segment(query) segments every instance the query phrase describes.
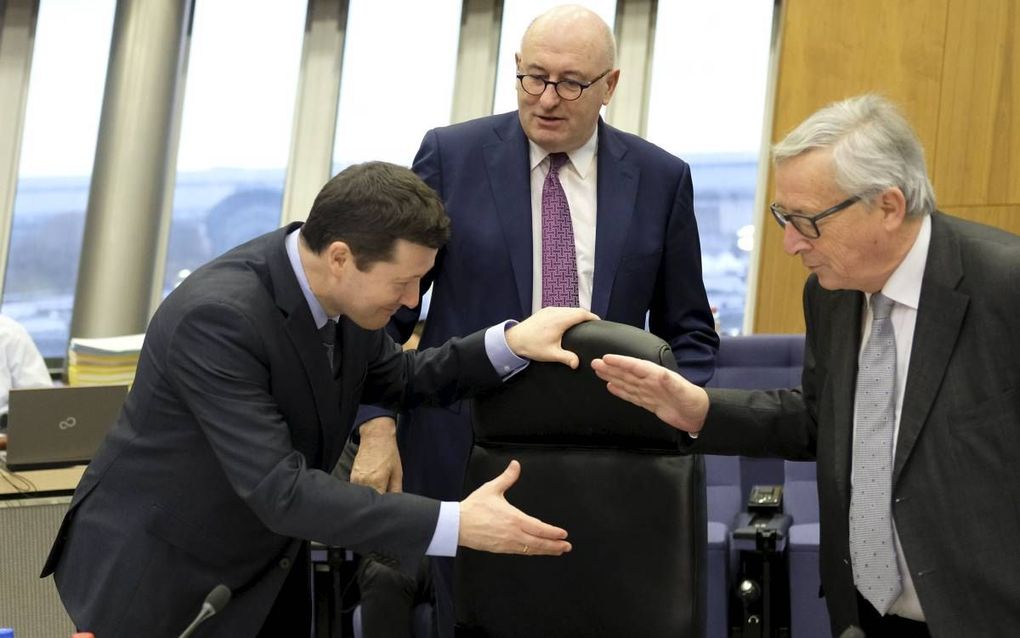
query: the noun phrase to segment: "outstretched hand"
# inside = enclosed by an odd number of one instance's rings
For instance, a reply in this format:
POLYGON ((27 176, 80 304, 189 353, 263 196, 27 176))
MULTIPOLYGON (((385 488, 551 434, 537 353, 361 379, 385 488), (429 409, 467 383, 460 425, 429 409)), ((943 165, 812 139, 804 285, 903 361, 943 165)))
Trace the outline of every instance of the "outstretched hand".
POLYGON ((518 356, 535 361, 561 362, 575 370, 579 364, 579 359, 576 354, 562 348, 561 342, 564 332, 575 325, 590 320, 597 320, 599 316, 580 308, 568 308, 548 307, 542 309, 508 330, 506 334, 507 343, 512 351, 518 356))
POLYGON ((571 551, 571 544, 566 541, 567 532, 526 514, 510 504, 503 495, 519 478, 521 470, 519 462, 513 459, 502 474, 482 485, 460 503, 460 515, 459 545, 479 550, 497 553, 528 555, 559 555, 571 551))
POLYGON ((696 435, 702 428, 709 408, 709 397, 703 389, 691 383, 678 374, 652 362, 627 356, 608 354, 601 358, 593 360, 591 365, 598 377, 607 382, 609 393, 651 411, 660 419, 674 428, 696 435))

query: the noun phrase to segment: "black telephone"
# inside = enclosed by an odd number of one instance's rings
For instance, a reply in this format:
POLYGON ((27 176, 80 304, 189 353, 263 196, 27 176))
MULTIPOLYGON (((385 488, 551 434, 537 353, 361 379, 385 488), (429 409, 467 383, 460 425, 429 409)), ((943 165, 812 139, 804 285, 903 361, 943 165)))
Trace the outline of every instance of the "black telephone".
POLYGON ((780 511, 782 508, 782 503, 783 487, 779 485, 756 485, 751 488, 747 504, 748 510, 752 512, 773 511, 780 511))

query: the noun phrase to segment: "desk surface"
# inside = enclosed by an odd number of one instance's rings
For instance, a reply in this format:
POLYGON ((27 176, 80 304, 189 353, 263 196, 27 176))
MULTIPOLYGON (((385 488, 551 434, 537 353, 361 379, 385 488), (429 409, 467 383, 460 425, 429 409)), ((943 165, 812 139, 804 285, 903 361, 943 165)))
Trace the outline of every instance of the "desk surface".
POLYGON ((13 472, 0 468, 0 498, 9 498, 19 494, 30 495, 38 493, 72 493, 83 475, 86 466, 82 465, 67 468, 13 472))

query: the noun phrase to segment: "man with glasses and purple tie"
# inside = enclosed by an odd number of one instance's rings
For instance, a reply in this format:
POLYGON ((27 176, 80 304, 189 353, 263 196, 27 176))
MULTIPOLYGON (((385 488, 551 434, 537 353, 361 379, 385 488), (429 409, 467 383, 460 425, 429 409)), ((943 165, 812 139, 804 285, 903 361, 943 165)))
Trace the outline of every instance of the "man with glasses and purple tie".
MULTIPOLYGON (((452 238, 421 285, 434 287, 421 342, 424 347, 491 323, 489 317, 526 317, 544 306, 581 306, 608 320, 646 327, 669 343, 685 376, 701 385, 713 376, 718 340, 702 279, 701 254, 688 164, 644 140, 611 127, 600 118, 600 109, 611 101, 619 79, 613 32, 599 16, 581 6, 559 6, 536 18, 524 33, 517 59, 516 81, 519 110, 428 131, 411 168, 441 195, 452 222, 452 238)), ((459 496, 472 437, 468 404, 458 404, 446 410, 416 410, 403 416, 400 435, 403 466, 395 465, 396 453, 366 450, 366 431, 374 444, 379 429, 393 451, 395 422, 391 412, 361 427, 361 449, 352 475, 383 490, 400 484, 401 469, 404 490, 429 495, 459 496)), ((399 311, 389 329, 399 342, 407 339, 420 316, 417 309, 399 311)), ((380 416, 380 412, 364 410, 362 420, 380 416)))
POLYGON ((834 636, 858 626, 868 636, 1006 636, 1020 628, 1020 558, 1010 547, 1020 534, 1020 237, 938 212, 920 141, 890 101, 867 94, 830 105, 813 114, 774 148, 775 199, 770 211, 783 230, 785 252, 799 256, 811 272, 805 288, 806 350, 801 389, 764 392, 702 389, 660 367, 611 354, 592 364, 611 392, 655 412, 662 420, 686 433, 679 445, 694 452, 766 455, 816 461, 820 511, 820 570, 834 636))

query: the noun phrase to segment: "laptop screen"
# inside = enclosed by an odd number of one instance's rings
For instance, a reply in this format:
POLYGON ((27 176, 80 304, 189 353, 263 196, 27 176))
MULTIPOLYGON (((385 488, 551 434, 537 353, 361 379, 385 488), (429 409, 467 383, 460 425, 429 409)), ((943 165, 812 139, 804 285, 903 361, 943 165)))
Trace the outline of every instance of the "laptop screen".
POLYGON ((88 463, 115 421, 126 397, 128 385, 111 386, 77 386, 11 390, 9 402, 7 454, 7 467, 13 471, 62 467, 88 463))

